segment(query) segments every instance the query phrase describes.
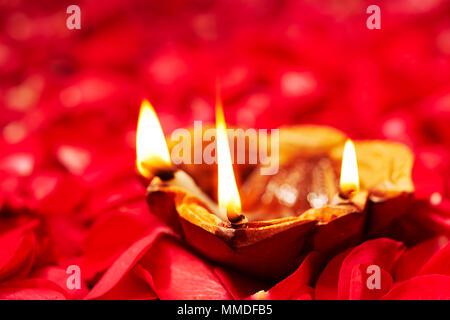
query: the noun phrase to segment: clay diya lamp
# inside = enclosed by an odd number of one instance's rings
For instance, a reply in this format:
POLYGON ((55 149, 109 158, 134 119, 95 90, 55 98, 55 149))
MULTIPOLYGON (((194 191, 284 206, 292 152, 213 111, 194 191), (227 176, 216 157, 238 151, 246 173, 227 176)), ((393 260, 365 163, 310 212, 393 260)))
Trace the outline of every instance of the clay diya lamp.
POLYGON ((352 145, 342 143, 347 139, 340 131, 323 127, 309 126, 297 126, 297 127, 281 129, 280 148, 281 159, 279 173, 273 176, 260 176, 256 170, 247 178, 241 190, 242 198, 246 200, 244 209, 257 215, 256 219, 266 218, 269 211, 274 219, 285 216, 295 216, 317 220, 317 225, 310 243, 310 249, 333 254, 364 238, 372 237, 381 233, 386 226, 396 218, 407 212, 411 204, 414 190, 411 176, 413 161, 412 151, 402 144, 386 141, 355 141, 357 163, 351 156, 350 166, 345 168, 346 151, 352 145), (338 210, 334 206, 337 199, 348 199, 355 207, 366 209, 358 212, 337 214, 338 210), (342 196, 342 190, 349 190, 348 173, 359 175, 360 191, 350 197, 342 196), (337 142, 334 144, 326 144, 327 140, 337 142))
MULTIPOLYGON (((361 240, 366 225, 370 194, 379 194, 363 188, 363 186, 380 187, 379 183, 373 180, 370 184, 362 181, 358 190, 358 168, 351 148, 342 162, 342 152, 346 137, 341 132, 327 127, 303 126, 281 129, 279 137, 279 172, 271 176, 261 176, 254 165, 237 166, 237 178, 243 182, 242 194, 244 214, 240 212, 240 201, 233 173, 228 147, 220 133, 225 127, 224 118, 218 115, 217 130, 218 175, 210 170, 211 166, 203 164, 183 165, 183 170, 172 167, 166 146, 165 156, 161 157, 158 150, 153 150, 144 156, 138 152, 138 169, 149 181, 147 199, 151 212, 157 215, 180 232, 191 246, 208 258, 261 278, 277 280, 293 271, 309 251, 335 252, 361 240), (213 198, 214 191, 210 181, 216 181, 215 176, 219 177, 218 206, 213 198), (339 181, 338 176, 353 177, 349 180, 339 181), (340 175, 340 168, 346 168, 349 172, 340 175)), ((162 132, 153 135, 152 144, 158 136, 164 141, 162 132)), ((386 193, 385 202, 395 199, 386 193)), ((400 194, 408 194, 408 189, 400 194)))
MULTIPOLYGON (((361 189, 367 190, 369 197, 368 218, 366 222, 364 233, 367 238, 376 236, 382 233, 387 226, 394 220, 400 216, 407 213, 413 203, 414 193, 414 185, 412 179, 412 172, 414 161, 414 156, 411 150, 406 146, 400 143, 390 141, 374 140, 366 140, 364 141, 356 141, 355 145, 358 162, 359 173, 361 185, 361 189)), ((342 157, 343 147, 338 147, 333 149, 330 155, 331 159, 337 164, 342 157)))
POLYGON ((151 211, 183 234, 186 241, 200 253, 213 260, 263 278, 277 279, 292 271, 301 261, 305 240, 316 222, 310 221, 303 221, 293 218, 274 221, 249 222, 240 211, 240 200, 234 176, 225 127, 225 123, 221 108, 218 108, 217 154, 218 162, 219 204, 203 191, 185 171, 174 168, 171 164, 167 149, 157 150, 154 146, 162 147, 152 139, 153 147, 148 146, 139 138, 143 136, 163 137, 157 120, 145 120, 144 118, 156 119, 153 111, 141 111, 137 137, 137 167, 141 175, 149 179, 147 200, 151 211), (147 132, 142 134, 142 127, 157 129, 158 134, 147 132))
POLYGON ((242 185, 241 194, 244 200, 244 208, 249 220, 273 219, 275 221, 286 219, 294 219, 304 221, 314 221, 314 226, 312 232, 306 240, 305 251, 315 250, 327 254, 333 254, 357 243, 362 239, 368 208, 368 191, 360 188, 357 160, 352 142, 347 140, 344 134, 332 128, 315 126, 299 126, 288 128, 282 128, 280 134, 280 151, 279 172, 274 175, 261 175, 255 169, 242 185), (345 144, 346 151, 336 163, 330 156, 331 152, 345 144))
MULTIPOLYGON (((257 166, 245 165, 236 165, 237 179, 243 182, 241 193, 243 204, 243 209, 248 220, 253 225, 270 225, 272 230, 283 231, 293 222, 305 224, 311 228, 308 236, 289 244, 289 253, 284 252, 282 248, 277 250, 286 255, 292 253, 298 257, 300 252, 294 250, 299 247, 306 252, 312 249, 330 253, 357 243, 361 239, 367 212, 366 204, 367 196, 367 191, 344 186, 345 192, 340 192, 338 177, 340 172, 340 168, 335 169, 334 164, 330 156, 331 151, 344 145, 347 138, 343 133, 329 127, 311 126, 299 126, 295 127, 282 128, 279 133, 279 172, 274 175, 263 175, 257 166)), ((210 170, 209 166, 190 164, 184 164, 183 169, 195 179, 201 190, 206 191, 212 198, 215 194, 207 191, 215 190, 210 181, 216 181, 214 172, 208 172, 208 181, 201 176, 202 169, 206 171, 210 170)), ((356 174, 354 180, 358 181, 356 163, 348 168, 349 172, 356 174)), ((174 146, 173 142, 169 141, 169 145, 174 146)), ((342 153, 341 158, 337 163, 341 165, 342 153)), ((252 152, 250 149, 243 152, 252 152)))

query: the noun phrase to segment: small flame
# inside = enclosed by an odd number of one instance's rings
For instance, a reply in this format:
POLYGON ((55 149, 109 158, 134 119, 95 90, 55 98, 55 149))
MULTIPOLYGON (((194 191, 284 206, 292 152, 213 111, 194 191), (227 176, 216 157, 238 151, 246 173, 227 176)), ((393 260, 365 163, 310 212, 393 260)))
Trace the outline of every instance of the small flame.
POLYGON ((228 139, 226 131, 226 125, 222 105, 219 94, 218 95, 216 106, 216 136, 218 167, 218 198, 219 206, 222 210, 226 210, 228 218, 231 222, 236 222, 242 217, 240 213, 241 211, 241 204, 237 186, 234 175, 231 158, 228 139))
POLYGON ((340 184, 340 190, 343 195, 347 195, 351 193, 359 190, 359 178, 357 162, 356 153, 354 145, 352 141, 348 139, 345 145, 343 154, 341 171, 340 184))
POLYGON ((151 169, 159 169, 171 166, 171 162, 168 149, 163 132, 156 114, 152 106, 148 100, 143 100, 140 111, 138 122, 136 138, 136 165, 140 174, 147 178, 152 175, 151 169))

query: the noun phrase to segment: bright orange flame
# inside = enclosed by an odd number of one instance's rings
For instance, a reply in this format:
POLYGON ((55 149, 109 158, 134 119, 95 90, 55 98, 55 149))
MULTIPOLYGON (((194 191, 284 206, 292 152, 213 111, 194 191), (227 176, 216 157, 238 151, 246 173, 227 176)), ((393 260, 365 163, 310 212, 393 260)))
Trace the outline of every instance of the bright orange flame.
POLYGON ((346 195, 352 192, 359 190, 359 178, 357 162, 356 153, 354 145, 352 141, 348 139, 345 145, 343 154, 341 171, 340 182, 340 189, 342 194, 346 195))
POLYGON ((218 96, 216 104, 216 140, 218 167, 218 200, 220 208, 227 211, 227 214, 230 221, 236 221, 240 216, 241 208, 241 204, 238 190, 234 175, 231 158, 228 139, 226 131, 226 125, 220 97, 218 96))
POLYGON ((157 169, 166 168, 171 165, 171 162, 168 149, 163 132, 156 114, 153 108, 148 100, 143 100, 140 111, 138 122, 136 138, 136 165, 139 173, 145 177, 150 177, 152 174, 151 169, 157 169))

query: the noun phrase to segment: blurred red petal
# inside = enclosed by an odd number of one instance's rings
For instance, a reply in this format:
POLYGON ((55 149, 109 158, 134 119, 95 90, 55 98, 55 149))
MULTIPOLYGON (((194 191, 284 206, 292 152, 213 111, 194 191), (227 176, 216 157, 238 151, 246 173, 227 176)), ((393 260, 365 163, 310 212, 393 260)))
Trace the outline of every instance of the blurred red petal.
POLYGON ((221 282, 233 298, 234 299, 243 299, 258 291, 265 289, 268 285, 247 275, 241 274, 237 271, 229 270, 221 267, 217 267, 213 269, 215 273, 221 282))
MULTIPOLYGON (((420 200, 412 203, 411 207, 408 213, 395 219, 390 225, 386 227, 382 233, 383 236, 404 242, 407 246, 412 246, 422 242, 436 235, 436 231, 426 225, 422 221, 431 209, 425 200, 420 200)), ((429 220, 429 216, 425 218, 429 220)))
MULTIPOLYGON (((165 227, 156 227, 149 234, 135 242, 116 259, 95 285, 85 298, 86 299, 96 299, 106 294, 114 288, 120 281, 133 267, 136 263, 147 251, 153 244, 155 240, 164 232, 168 232, 165 227)), ((83 266, 81 270, 84 270, 83 266)))
POLYGON ((450 243, 448 243, 438 250, 423 266, 419 271, 417 275, 434 274, 439 274, 446 275, 450 276, 450 243))
POLYGON ((378 238, 380 239, 369 240, 354 248, 344 259, 341 266, 339 274, 338 291, 338 299, 348 299, 350 292, 350 285, 353 268, 361 264, 367 264, 376 265, 388 272, 390 272, 398 259, 404 251, 404 247, 402 243, 386 238, 378 238))
POLYGON ((66 273, 66 269, 58 266, 47 266, 49 267, 44 267, 40 269, 34 270, 30 276, 32 278, 44 279, 51 281, 58 285, 66 294, 66 295, 72 299, 80 299, 86 295, 88 291, 87 284, 83 281, 81 281, 81 289, 69 289, 67 285, 67 280, 70 275, 66 273))
POLYGON ((30 205, 32 210, 42 214, 55 215, 67 215, 73 213, 77 207, 81 204, 85 197, 86 191, 80 180, 71 175, 56 171, 50 171, 46 172, 40 172, 32 176, 30 180, 27 182, 29 195, 31 196, 30 205))
POLYGON ((110 155, 99 157, 96 162, 92 163, 85 171, 81 177, 84 183, 92 190, 100 190, 106 187, 110 187, 114 184, 123 182, 125 180, 129 180, 131 176, 135 175, 135 155, 128 152, 119 155, 115 154, 113 157, 114 161, 110 160, 112 156, 110 155))
POLYGON ((375 270, 367 269, 372 265, 368 264, 362 264, 353 268, 351 276, 349 294, 349 300, 375 300, 381 297, 390 290, 393 284, 393 279, 389 272, 388 272, 382 268, 379 268, 380 273, 378 275, 375 270), (379 276, 379 283, 380 287, 369 287, 369 285, 376 285, 376 281, 374 278, 368 279, 372 276, 377 277, 379 276))
MULTIPOLYGON (((129 272, 123 276, 117 284, 103 295, 94 298, 97 300, 153 300, 158 298, 148 283, 138 277, 131 272, 129 272)), ((91 295, 89 299, 94 299, 91 295)))
POLYGON ((399 259, 395 267, 393 272, 395 279, 397 282, 406 280, 415 276, 420 269, 437 251, 448 243, 448 238, 444 236, 436 236, 412 247, 407 249, 404 253, 399 259))
MULTIPOLYGON (((441 234, 450 237, 450 218, 449 213, 444 210, 439 206, 432 206, 427 203, 418 204, 411 210, 410 214, 411 218, 415 220, 415 224, 419 227, 419 231, 425 232, 429 235, 434 235, 441 234)), ((416 237, 416 234, 412 235, 416 237)))
POLYGON ((154 290, 160 299, 184 299, 188 300, 205 299, 231 299, 231 296, 214 273, 212 268, 208 263, 186 249, 175 240, 167 237, 160 237, 141 261, 141 263, 149 272, 153 278, 154 290))
POLYGON ((435 94, 426 100, 421 107, 423 112, 424 117, 428 127, 427 129, 431 131, 435 136, 439 137, 441 141, 450 141, 450 131, 448 127, 448 123, 450 118, 449 104, 450 96, 450 87, 445 87, 447 88, 442 88, 435 94))
POLYGON ((261 290, 252 295, 247 299, 262 300, 285 300, 289 299, 300 300, 311 300, 313 295, 313 289, 307 285, 312 285, 314 283, 321 268, 322 256, 320 253, 313 251, 307 255, 300 265, 297 270, 267 291, 261 290))
MULTIPOLYGON (((143 33, 143 29, 134 24, 134 20, 129 21, 122 21, 122 23, 113 24, 101 33, 97 32, 87 36, 83 43, 83 50, 77 53, 77 57, 82 64, 95 66, 104 65, 108 67, 112 65, 121 66, 128 66, 130 59, 133 59, 138 56, 141 48, 141 37, 143 33), (121 47, 117 47, 117 43, 121 43, 121 47)), ((101 87, 96 90, 103 91, 101 87)))
POLYGON ((86 169, 89 165, 91 161, 91 153, 87 150, 83 148, 75 146, 69 145, 61 145, 56 152, 56 156, 58 160, 71 174, 75 175, 79 175, 83 174, 86 169))
POLYGON ((164 231, 169 232, 169 229, 165 228, 157 218, 149 214, 145 201, 139 201, 129 204, 123 205, 106 214, 99 218, 95 224, 90 228, 83 245, 84 256, 82 262, 82 267, 87 279, 94 277, 96 273, 101 272, 114 262, 122 253, 126 249, 140 238, 152 232, 160 232, 164 231))
POLYGON ((43 152, 37 152, 39 151, 38 147, 33 145, 29 147, 20 145, 21 148, 15 152, 11 152, 15 149, 9 145, 3 149, 9 153, 5 154, 6 155, 0 154, 2 157, 0 163, 0 172, 4 172, 15 176, 19 176, 23 177, 31 175, 35 169, 37 161, 38 156, 42 156, 41 153, 43 152))
POLYGON ((450 300, 450 276, 433 274, 431 275, 426 275, 418 276, 406 281, 398 283, 384 296, 383 295, 382 300, 450 300))
POLYGON ((139 179, 130 179, 121 183, 107 186, 98 189, 92 190, 90 199, 91 199, 79 215, 80 219, 84 221, 91 221, 109 210, 111 210, 125 202, 129 202, 145 198, 145 188, 142 183, 137 180, 139 179))
POLYGON ((42 279, 24 279, 26 280, 13 281, 5 282, 0 285, 0 299, 17 300, 67 300, 64 292, 58 285, 51 281, 42 279))
POLYGON ((315 288, 315 295, 316 299, 321 300, 333 300, 337 299, 338 295, 338 288, 339 274, 342 263, 345 258, 352 249, 352 247, 339 254, 334 257, 328 264, 322 272, 319 277, 316 283, 315 288))
POLYGON ((13 230, 6 232, 0 236, 0 281, 13 277, 13 276, 26 275, 30 269, 34 261, 35 241, 35 237, 32 229, 37 225, 37 221, 34 220, 13 230))
POLYGON ((314 298, 314 289, 311 287, 307 285, 302 285, 304 286, 299 287, 292 295, 290 299, 295 300, 313 300, 314 298))
POLYGON ((447 150, 443 150, 439 148, 433 148, 429 147, 416 150, 416 154, 412 174, 415 190, 415 194, 416 198, 428 200, 433 193, 443 194, 445 188, 444 183, 445 181, 442 172, 443 168, 448 161, 448 155, 447 150))
POLYGON ((53 249, 57 251, 59 257, 73 257, 81 254, 81 245, 88 229, 71 216, 51 216, 46 219, 45 224, 47 233, 51 240, 53 245, 53 249))
POLYGON ((322 258, 321 254, 317 252, 310 252, 305 258, 297 269, 297 270, 267 291, 271 299, 290 299, 299 288, 304 285, 310 285, 314 283, 320 270, 322 258))

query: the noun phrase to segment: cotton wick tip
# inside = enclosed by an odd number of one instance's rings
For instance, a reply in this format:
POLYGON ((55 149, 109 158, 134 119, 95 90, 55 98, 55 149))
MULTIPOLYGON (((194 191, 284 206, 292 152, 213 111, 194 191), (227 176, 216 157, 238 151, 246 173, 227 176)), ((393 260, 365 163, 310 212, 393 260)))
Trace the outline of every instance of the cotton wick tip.
POLYGON ((167 181, 172 180, 175 176, 176 169, 174 167, 170 167, 168 168, 167 168, 155 170, 154 175, 158 177, 163 181, 167 181))
POLYGON ((348 200, 356 191, 355 189, 349 189, 347 190, 340 190, 339 195, 342 199, 348 200))
POLYGON ((234 227, 241 227, 245 226, 248 221, 246 217, 242 214, 233 210, 229 210, 228 208, 227 213, 227 217, 228 219, 234 227))

